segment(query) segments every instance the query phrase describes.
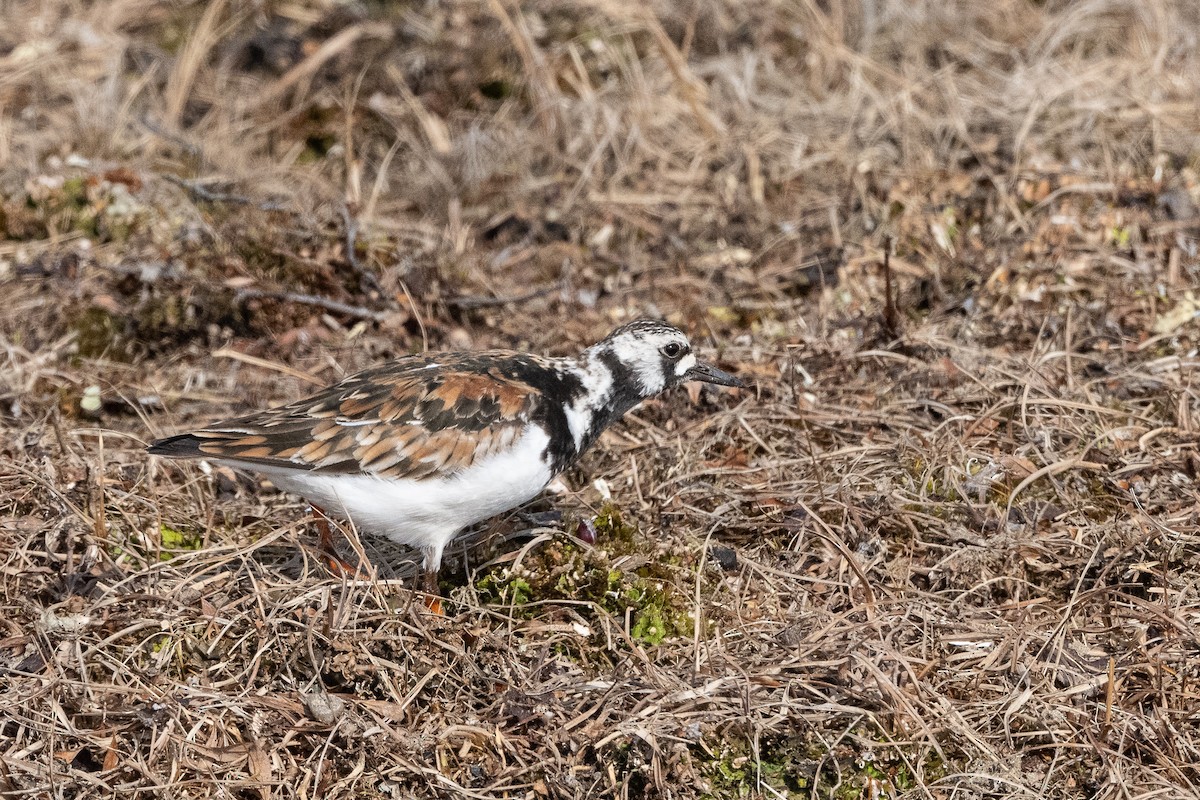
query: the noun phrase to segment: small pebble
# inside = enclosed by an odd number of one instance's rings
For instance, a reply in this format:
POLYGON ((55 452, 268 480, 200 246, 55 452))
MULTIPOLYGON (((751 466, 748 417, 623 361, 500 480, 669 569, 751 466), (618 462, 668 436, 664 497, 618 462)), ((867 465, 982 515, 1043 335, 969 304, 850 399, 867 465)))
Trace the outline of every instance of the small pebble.
POLYGON ((303 695, 303 700, 310 716, 319 723, 326 725, 331 725, 341 717, 345 709, 345 700, 322 691, 303 695))
POLYGON ((712 545, 710 548, 710 555, 721 567, 724 571, 729 572, 734 571, 738 569, 738 559, 736 551, 732 548, 721 545, 712 545))

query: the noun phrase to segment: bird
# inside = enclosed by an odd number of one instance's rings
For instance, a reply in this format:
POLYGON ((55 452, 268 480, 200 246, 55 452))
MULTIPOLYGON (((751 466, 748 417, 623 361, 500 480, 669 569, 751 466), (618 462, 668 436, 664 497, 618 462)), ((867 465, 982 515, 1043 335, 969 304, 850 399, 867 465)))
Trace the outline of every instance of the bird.
MULTIPOLYGON (((303 497, 317 511, 350 520, 354 527, 418 549, 423 555, 423 592, 437 597, 437 578, 446 544, 472 525, 530 501, 595 443, 601 433, 642 401, 691 380, 744 389, 741 379, 697 358, 685 333, 663 321, 641 318, 620 326, 576 357, 549 357, 507 350, 463 351, 408 355, 352 375, 299 400, 151 442, 148 454, 175 459, 199 459, 264 475, 279 489, 303 497)), ((326 519, 322 534, 322 551, 336 558, 326 519)))

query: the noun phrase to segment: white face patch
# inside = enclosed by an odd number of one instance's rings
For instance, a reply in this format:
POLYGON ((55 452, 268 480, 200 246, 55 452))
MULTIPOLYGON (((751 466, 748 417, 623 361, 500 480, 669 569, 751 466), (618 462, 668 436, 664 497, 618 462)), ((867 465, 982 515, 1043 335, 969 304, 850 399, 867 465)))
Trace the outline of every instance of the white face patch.
MULTIPOLYGON (((673 331, 650 332, 634 330, 619 336, 610 343, 611 350, 618 360, 631 369, 635 379, 639 382, 642 396, 650 396, 662 392, 666 387, 667 381, 663 371, 663 358, 661 350, 665 345, 674 342, 684 348, 688 347, 688 342, 680 333, 673 331)), ((695 364, 694 356, 690 354, 681 359, 681 363, 691 359, 688 369, 695 364)))
POLYGON ((694 354, 689 353, 677 363, 675 372, 677 377, 681 378, 691 369, 696 366, 697 360, 694 354))

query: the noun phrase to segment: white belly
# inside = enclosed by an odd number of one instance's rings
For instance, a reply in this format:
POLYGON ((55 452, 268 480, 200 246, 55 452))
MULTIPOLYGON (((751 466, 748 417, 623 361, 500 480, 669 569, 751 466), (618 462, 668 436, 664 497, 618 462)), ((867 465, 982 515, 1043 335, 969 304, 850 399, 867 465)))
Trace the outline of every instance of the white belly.
POLYGON ((542 456, 548 443, 548 435, 538 427, 532 427, 511 449, 479 461, 463 472, 444 478, 432 477, 420 480, 387 479, 366 475, 339 475, 255 467, 281 489, 299 495, 328 512, 349 518, 357 528, 382 535, 396 542, 436 552, 435 561, 440 560, 441 549, 463 528, 517 506, 535 497, 553 477, 542 456))

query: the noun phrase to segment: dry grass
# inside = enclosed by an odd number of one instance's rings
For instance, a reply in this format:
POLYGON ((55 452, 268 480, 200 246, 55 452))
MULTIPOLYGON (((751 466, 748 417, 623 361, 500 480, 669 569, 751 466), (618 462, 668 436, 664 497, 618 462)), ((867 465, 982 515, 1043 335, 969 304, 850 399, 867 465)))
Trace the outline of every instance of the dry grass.
POLYGON ((1200 796, 1200 613, 1195 300, 1200 193, 1200 12, 1186 0, 657 2, 646 11, 611 0, 409 4, 112 2, 95 4, 0 2, 0 344, 0 793, 7 797, 684 797, 1139 798, 1200 796), (569 353, 629 316, 652 313, 683 323, 722 362, 757 382, 754 393, 681 393, 643 406, 565 477, 574 491, 535 503, 531 511, 564 510, 568 522, 533 530, 516 514, 484 530, 445 575, 449 614, 433 618, 403 590, 407 556, 364 540, 381 580, 343 583, 320 570, 300 505, 246 477, 149 462, 140 446, 155 434, 285 398, 358 367, 419 348, 509 346, 569 353), (624 525, 609 520, 594 551, 573 543, 560 529, 604 506, 596 478, 607 480, 624 525))

